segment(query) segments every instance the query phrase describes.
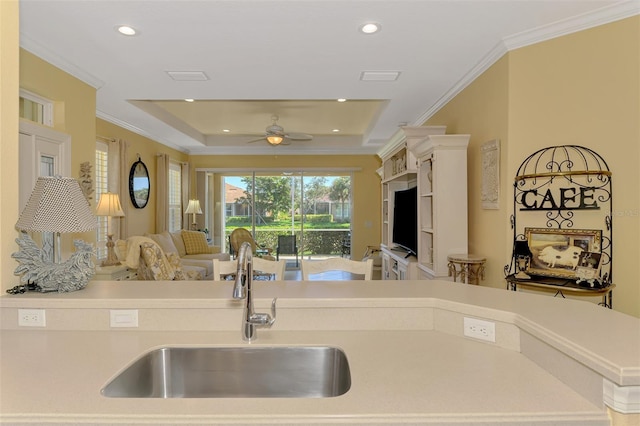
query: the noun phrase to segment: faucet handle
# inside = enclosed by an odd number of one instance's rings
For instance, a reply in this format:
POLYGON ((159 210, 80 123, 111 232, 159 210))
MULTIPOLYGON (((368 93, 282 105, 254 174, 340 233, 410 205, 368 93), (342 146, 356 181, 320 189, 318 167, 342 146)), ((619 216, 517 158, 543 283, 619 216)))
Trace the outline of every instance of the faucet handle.
POLYGON ((266 313, 255 313, 250 316, 248 320, 249 323, 256 326, 269 328, 275 323, 276 317, 276 302, 277 298, 272 299, 271 311, 271 315, 266 313))
POLYGON ((269 321, 269 326, 272 326, 274 323, 276 319, 276 304, 277 298, 275 298, 272 300, 271 309, 271 317, 269 321))

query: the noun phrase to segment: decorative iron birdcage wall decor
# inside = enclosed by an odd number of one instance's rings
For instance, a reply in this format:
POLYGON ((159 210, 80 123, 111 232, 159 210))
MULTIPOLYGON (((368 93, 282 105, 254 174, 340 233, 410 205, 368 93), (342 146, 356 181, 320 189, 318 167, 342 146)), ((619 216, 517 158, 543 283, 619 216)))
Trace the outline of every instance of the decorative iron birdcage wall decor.
MULTIPOLYGON (((516 242, 527 241, 536 247, 529 247, 535 259, 557 268, 575 271, 579 263, 598 258, 598 288, 606 287, 612 283, 613 261, 612 251, 613 247, 612 174, 605 160, 591 149, 576 145, 549 146, 534 152, 522 162, 515 175, 513 198, 513 212, 510 219, 513 232, 514 250, 510 263, 504 267, 506 277, 517 272, 516 242), (581 240, 575 240, 575 234, 591 234, 596 230, 600 233, 600 242, 596 245, 580 245, 581 240), (575 249, 571 255, 564 253, 563 246, 570 245, 575 249), (545 228, 552 232, 531 232, 532 228, 545 228), (535 241, 531 241, 531 235, 535 235, 535 241)), ((551 271, 561 276, 564 271, 559 269, 551 271)))

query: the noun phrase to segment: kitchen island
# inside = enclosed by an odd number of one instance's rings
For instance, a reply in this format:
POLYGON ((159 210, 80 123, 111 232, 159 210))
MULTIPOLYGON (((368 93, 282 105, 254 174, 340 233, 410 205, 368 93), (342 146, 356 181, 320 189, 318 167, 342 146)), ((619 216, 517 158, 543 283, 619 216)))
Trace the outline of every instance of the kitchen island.
MULTIPOLYGON (((231 283, 193 282, 92 282, 83 291, 59 294, 30 293, 1 297, 0 420, 5 424, 106 424, 341 424, 612 425, 609 407, 622 412, 633 412, 635 393, 640 387, 640 320, 584 302, 439 281, 270 282, 253 284, 256 310, 266 312, 273 297, 278 297, 277 321, 271 329, 260 329, 253 346, 332 346, 344 349, 350 365, 352 386, 346 394, 330 398, 228 398, 152 399, 105 398, 99 390, 134 359, 153 348, 165 346, 234 347, 245 346, 240 333, 242 302, 231 300, 231 283), (495 343, 463 336, 464 317, 487 320, 495 324, 495 343), (40 309, 46 311, 46 327, 18 327, 18 309, 40 309), (110 327, 111 311, 137 312, 138 327, 110 327)), ((622 416, 613 412, 619 418, 635 420, 638 415, 622 416)))

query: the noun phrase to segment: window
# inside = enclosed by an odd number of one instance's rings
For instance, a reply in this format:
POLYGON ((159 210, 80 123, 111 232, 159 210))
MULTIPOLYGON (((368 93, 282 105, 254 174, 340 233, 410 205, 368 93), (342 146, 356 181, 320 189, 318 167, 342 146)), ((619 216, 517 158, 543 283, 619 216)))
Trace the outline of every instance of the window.
POLYGON ((181 183, 181 168, 180 164, 171 162, 169 168, 169 193, 168 197, 169 209, 169 219, 168 228, 169 232, 174 232, 180 230, 182 226, 181 183))
POLYGON ((20 117, 43 125, 49 126, 53 126, 53 103, 46 99, 22 89, 20 90, 19 105, 19 113, 20 117))
MULTIPOLYGON (((95 168, 95 196, 96 204, 99 202, 101 194, 108 191, 108 144, 97 140, 96 145, 95 168)), ((98 227, 96 231, 96 255, 99 260, 106 258, 107 254, 106 241, 107 243, 107 217, 102 216, 98 216, 98 227)))

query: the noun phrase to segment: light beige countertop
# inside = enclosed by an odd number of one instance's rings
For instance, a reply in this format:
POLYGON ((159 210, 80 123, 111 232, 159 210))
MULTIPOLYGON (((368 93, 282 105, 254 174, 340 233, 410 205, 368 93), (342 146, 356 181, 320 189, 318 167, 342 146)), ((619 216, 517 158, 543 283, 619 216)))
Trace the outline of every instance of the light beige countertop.
MULTIPOLYGON (((253 346, 290 345, 328 345, 343 348, 350 363, 352 387, 345 395, 331 398, 292 398, 130 399, 101 397, 100 390, 110 379, 141 354, 159 346, 246 346, 240 335, 241 303, 231 300, 231 283, 173 282, 92 282, 84 290, 72 293, 7 295, 0 297, 0 420, 5 424, 21 423, 116 424, 423 424, 526 425, 536 424, 573 425, 609 425, 606 386, 632 397, 640 384, 640 320, 585 302, 440 281, 384 282, 337 282, 288 282, 254 283, 256 311, 266 311, 272 297, 278 297, 277 320, 272 329, 260 329, 253 346), (463 317, 483 318, 496 324, 496 343, 484 342, 462 336, 463 317), (26 328, 17 326, 18 309, 45 309, 46 328, 26 328), (139 323, 137 328, 110 328, 109 312, 115 310, 137 310, 139 323)), ((623 399, 622 407, 631 406, 633 402, 623 399)))

